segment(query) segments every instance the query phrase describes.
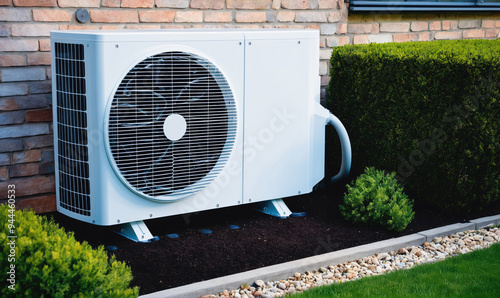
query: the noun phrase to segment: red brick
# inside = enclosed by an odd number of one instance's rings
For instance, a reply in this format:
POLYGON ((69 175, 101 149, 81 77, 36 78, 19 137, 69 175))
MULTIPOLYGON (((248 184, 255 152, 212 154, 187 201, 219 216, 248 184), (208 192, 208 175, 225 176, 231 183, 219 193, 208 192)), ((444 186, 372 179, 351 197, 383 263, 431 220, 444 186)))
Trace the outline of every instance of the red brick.
POLYGON ((434 21, 429 23, 429 30, 432 31, 437 31, 441 30, 441 21, 434 21))
POLYGON ((430 39, 430 33, 428 32, 421 32, 423 33, 418 33, 418 35, 417 40, 420 41, 429 41, 430 39))
POLYGON ((482 22, 481 27, 484 28, 495 28, 495 20, 482 20, 482 22))
POLYGON ((442 22, 442 30, 446 31, 451 30, 456 30, 458 27, 458 21, 456 20, 451 21, 447 20, 442 22))
MULTIPOLYGON (((10 154, 6 154, 2 153, 0 155, 0 165, 10 165, 10 154)), ((4 149, 0 147, 2 151, 4 150, 4 149)))
POLYGON ((70 12, 62 10, 54 10, 40 9, 36 9, 38 10, 33 10, 33 19, 34 21, 43 22, 67 22, 71 21, 71 16, 70 12))
POLYGON ((461 32, 453 31, 448 32, 448 31, 446 32, 436 32, 434 38, 434 39, 438 40, 447 39, 461 39, 462 34, 461 32))
POLYGON ((191 0, 190 6, 191 8, 204 9, 222 9, 224 8, 225 0, 191 0))
POLYGON ((344 5, 344 0, 338 0, 338 7, 339 9, 343 9, 344 5))
POLYGON ((319 0, 318 3, 318 8, 321 9, 333 9, 337 7, 337 1, 335 0, 319 0))
POLYGON ((50 36, 50 31, 52 30, 56 30, 60 29, 58 25, 46 24, 24 24, 18 25, 16 24, 11 26, 12 32, 12 36, 50 36))
POLYGON ((380 24, 378 23, 374 23, 372 24, 371 33, 374 34, 379 34, 380 32, 380 24))
POLYGON ((175 18, 175 22, 180 23, 198 23, 203 21, 203 12, 201 11, 177 11, 176 14, 175 18))
POLYGON ((102 25, 101 28, 101 30, 118 30, 123 29, 123 26, 119 25, 121 26, 115 25, 102 25))
POLYGON ((0 24, 0 37, 7 37, 11 35, 11 30, 9 25, 4 24, 0 24))
POLYGON ((120 7, 121 0, 102 0, 102 6, 105 7, 112 7, 117 8, 115 7, 120 7))
MULTIPOLYGON (((310 25, 306 25, 305 24, 304 29, 312 29, 316 30, 320 29, 319 25, 315 24, 308 24, 310 25)), ((271 26, 270 28, 272 28, 271 26)))
POLYGON ((235 21, 238 23, 258 23, 265 22, 267 21, 265 12, 255 12, 238 11, 235 15, 235 21))
POLYGON ((227 0, 227 8, 230 9, 268 9, 272 3, 272 0, 227 0))
POLYGON ((11 4, 11 0, 0 0, 0 6, 10 6, 11 4))
POLYGON ((48 122, 52 121, 52 110, 50 109, 45 109, 41 110, 32 110, 26 111, 26 122, 48 122))
POLYGON ((321 11, 300 11, 296 13, 295 22, 301 23, 304 22, 326 22, 328 21, 326 13, 321 11))
POLYGON ((0 181, 5 181, 9 179, 8 170, 9 169, 5 166, 1 167, 0 168, 0 181))
POLYGON ((135 29, 133 30, 140 29, 142 30, 147 29, 161 29, 161 25, 157 24, 148 24, 150 25, 142 24, 127 24, 129 25, 125 25, 123 29, 135 29))
POLYGON ((16 185, 16 197, 18 198, 26 196, 33 195, 48 193, 54 193, 55 189, 55 180, 53 175, 51 176, 41 176, 27 177, 15 179, 11 179, 7 182, 0 182, 0 199, 4 199, 7 197, 7 193, 8 185, 16 185))
POLYGON ((139 14, 139 18, 140 22, 153 22, 151 23, 167 22, 169 23, 174 21, 175 15, 175 11, 140 11, 139 14))
POLYGON ((458 23, 458 28, 465 29, 478 28, 479 26, 479 20, 459 20, 458 23))
POLYGON ((40 51, 50 51, 51 43, 50 44, 50 39, 40 39, 39 42, 39 47, 40 51))
POLYGON ((0 21, 16 22, 20 22, 31 21, 32 13, 30 9, 13 9, 3 8, 1 9, 0 10, 0 21))
POLYGON ((56 195, 46 195, 44 196, 39 196, 21 200, 19 208, 24 209, 32 209, 35 213, 39 214, 57 211, 56 199, 56 195))
POLYGON ((8 54, 6 55, 0 55, 0 67, 22 66, 23 66, 27 65, 26 61, 26 57, 23 55, 11 54, 13 55, 8 54))
POLYGON ((345 23, 339 23, 337 26, 337 32, 335 33, 340 34, 346 34, 347 32, 347 24, 345 23))
POLYGON ((415 41, 417 40, 416 35, 417 34, 412 34, 409 33, 405 34, 393 34, 393 41, 396 42, 402 42, 415 41))
POLYGON ((122 0, 121 7, 128 8, 152 8, 154 4, 154 0, 122 0))
POLYGON ((411 31, 415 32, 420 31, 424 31, 428 30, 428 23, 426 22, 412 22, 411 25, 411 31))
POLYGON ((485 32, 485 38, 495 38, 499 37, 499 29, 486 29, 485 32))
POLYGON ((96 25, 60 25, 59 29, 62 30, 98 30, 100 26, 96 25))
POLYGON ((24 123, 25 117, 25 112, 23 111, 15 111, 11 112, 4 112, 0 113, 0 125, 4 125, 19 124, 24 123))
POLYGON ((353 39, 353 44, 368 44, 369 42, 369 40, 368 35, 355 35, 353 39))
POLYGON ((348 33, 356 34, 363 33, 371 33, 372 28, 372 24, 348 24, 348 29, 347 27, 348 33))
POLYGON ((473 29, 469 30, 464 30, 463 33, 463 37, 464 39, 475 38, 484 38, 485 34, 485 31, 481 29, 473 29))
POLYGON ((19 177, 32 176, 38 174, 39 164, 40 163, 28 163, 26 164, 18 164, 10 166, 9 171, 9 176, 12 178, 19 177))
POLYGON ((52 135, 42 135, 38 136, 28 137, 23 140, 24 141, 24 145, 26 149, 32 149, 37 148, 50 147, 54 145, 54 140, 52 135))
POLYGON ((338 22, 342 19, 342 15, 340 11, 333 11, 328 14, 328 22, 338 22))
POLYGON ((14 7, 15 6, 35 7, 53 7, 57 6, 57 0, 13 0, 14 7))
POLYGON ((59 7, 76 7, 80 8, 85 7, 99 7, 100 1, 101 0, 58 0, 58 3, 59 7))
POLYGON ((28 84, 24 83, 0 83, 0 97, 14 96, 17 95, 24 95, 28 94, 28 84))
POLYGON ((287 9, 308 9, 309 7, 309 0, 282 0, 282 6, 287 9))
POLYGON ((51 63, 51 57, 50 53, 46 52, 36 52, 32 53, 29 53, 27 54, 28 62, 29 65, 50 65, 51 63))
POLYGON ((228 23, 232 21, 232 13, 228 11, 227 12, 211 11, 206 11, 204 15, 205 21, 206 22, 224 23, 228 23))
POLYGON ((280 11, 279 11, 277 15, 277 20, 280 22, 292 22, 295 18, 295 12, 291 11, 287 11, 284 10, 280 11))
POLYGON ((46 80, 46 75, 44 67, 17 67, 15 68, 6 68, 0 69, 0 80, 4 82, 9 82, 41 80, 46 80))
POLYGON ((98 10, 89 10, 91 22, 100 23, 138 23, 138 15, 137 11, 120 11, 98 10))
MULTIPOLYGON (((0 139, 0 152, 10 152, 23 150, 23 143, 21 139, 0 139)), ((7 163, 10 164, 10 163, 11 162, 7 163)), ((9 160, 10 162, 10 157, 9 160)))
POLYGON ((52 90, 52 86, 51 81, 35 81, 33 82, 29 82, 29 93, 31 94, 35 94, 50 93, 52 90))
POLYGON ((388 23, 384 23, 380 24, 380 32, 408 32, 410 28, 410 23, 406 22, 392 22, 388 23))
POLYGON ((281 0, 273 0, 271 6, 271 8, 275 10, 279 10, 281 7, 281 0))
POLYGON ((32 95, 28 96, 19 96, 8 98, 10 97, 2 98, 0 100, 0 111, 4 111, 23 110, 27 109, 46 108, 49 104, 49 98, 45 95, 32 95))
POLYGON ((41 161, 41 150, 39 149, 34 149, 36 150, 31 150, 23 152, 14 152, 12 155, 11 162, 12 164, 27 163, 41 161))

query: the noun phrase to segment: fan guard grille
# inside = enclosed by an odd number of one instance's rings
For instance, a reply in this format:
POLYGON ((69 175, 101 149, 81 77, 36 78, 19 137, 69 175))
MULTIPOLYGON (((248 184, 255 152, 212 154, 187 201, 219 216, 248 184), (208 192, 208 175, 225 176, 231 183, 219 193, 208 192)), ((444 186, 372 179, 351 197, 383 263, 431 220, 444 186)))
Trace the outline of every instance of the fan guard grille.
POLYGON ((232 92, 228 83, 221 72, 208 60, 195 54, 180 52, 164 52, 144 59, 129 71, 120 84, 115 94, 109 111, 108 132, 109 147, 116 170, 130 188, 141 195, 158 200, 169 200, 178 199, 199 191, 210 183, 218 174, 231 154, 236 132, 236 108, 232 92), (185 123, 184 128, 166 127, 180 121, 165 121, 168 119, 184 119, 185 123), (168 138, 167 130, 175 132, 180 138, 168 138))

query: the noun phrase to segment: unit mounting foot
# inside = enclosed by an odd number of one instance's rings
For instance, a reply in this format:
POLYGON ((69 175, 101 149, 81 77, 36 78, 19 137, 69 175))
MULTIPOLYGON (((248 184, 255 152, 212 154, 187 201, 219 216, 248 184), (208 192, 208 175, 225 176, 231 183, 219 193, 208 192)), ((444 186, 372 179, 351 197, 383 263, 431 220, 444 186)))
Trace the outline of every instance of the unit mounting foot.
POLYGON ((256 204, 255 210, 276 217, 285 218, 290 216, 292 212, 290 210, 287 206, 282 199, 273 199, 275 200, 271 200, 262 202, 256 204))
POLYGON ((123 236, 136 242, 149 242, 155 238, 151 233, 144 222, 145 221, 138 221, 134 222, 130 222, 110 227, 113 231, 123 236))

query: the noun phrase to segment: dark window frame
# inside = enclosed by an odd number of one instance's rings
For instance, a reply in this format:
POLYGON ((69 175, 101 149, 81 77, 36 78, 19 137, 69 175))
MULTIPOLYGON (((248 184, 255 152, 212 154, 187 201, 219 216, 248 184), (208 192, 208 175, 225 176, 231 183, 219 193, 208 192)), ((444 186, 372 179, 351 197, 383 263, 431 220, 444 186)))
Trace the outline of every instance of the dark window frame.
POLYGON ((477 12, 484 11, 488 12, 491 11, 500 11, 500 0, 479 0, 459 1, 455 2, 449 1, 444 2, 434 1, 404 0, 388 0, 384 1, 370 0, 350 0, 349 6, 349 10, 354 12, 379 11, 397 12, 402 11, 426 12, 431 11, 468 11, 472 12, 477 11, 477 12))

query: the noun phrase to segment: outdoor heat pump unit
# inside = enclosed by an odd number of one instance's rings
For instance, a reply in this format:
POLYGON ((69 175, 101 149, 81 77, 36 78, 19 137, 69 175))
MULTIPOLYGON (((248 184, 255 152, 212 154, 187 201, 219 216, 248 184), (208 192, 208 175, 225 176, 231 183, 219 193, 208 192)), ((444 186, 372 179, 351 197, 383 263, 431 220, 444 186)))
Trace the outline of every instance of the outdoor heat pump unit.
POLYGON ((125 31, 51 31, 53 98, 57 207, 59 212, 78 220, 98 225, 113 226, 124 235, 136 241, 147 241, 153 238, 142 220, 252 203, 260 203, 252 206, 273 215, 287 217, 291 212, 280 198, 309 193, 324 177, 325 124, 330 123, 336 128, 342 142, 342 169, 334 180, 349 173, 351 156, 349 140, 341 122, 320 105, 319 48, 319 32, 315 30, 129 30, 125 31))

